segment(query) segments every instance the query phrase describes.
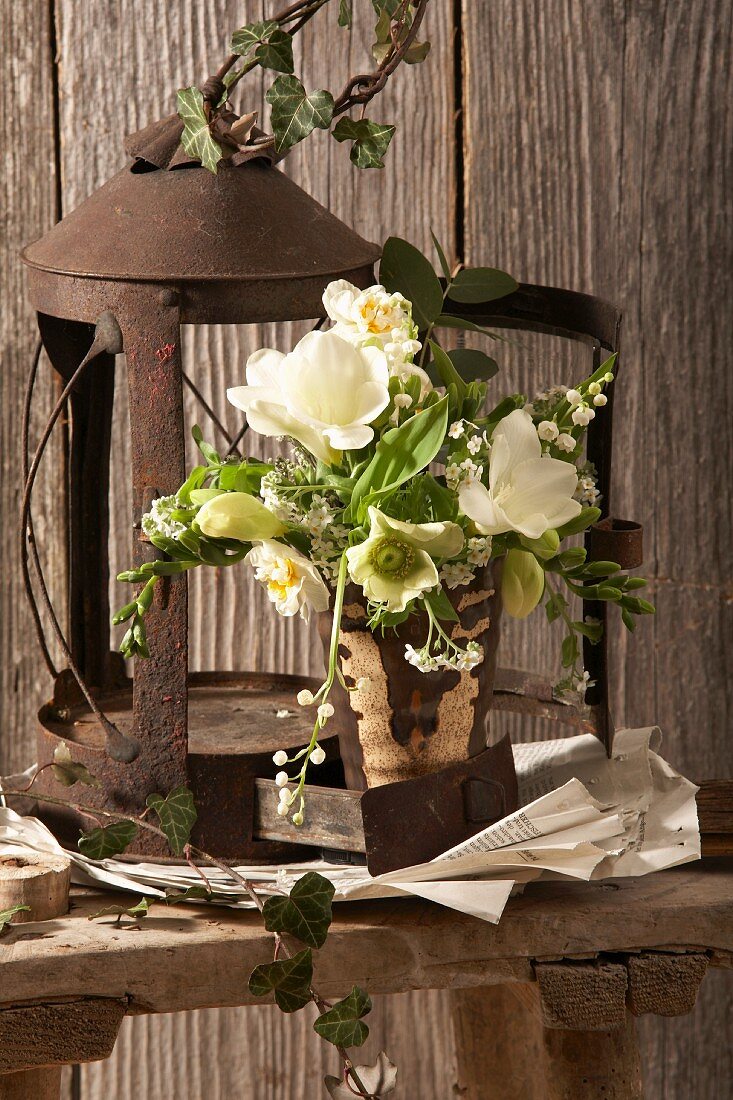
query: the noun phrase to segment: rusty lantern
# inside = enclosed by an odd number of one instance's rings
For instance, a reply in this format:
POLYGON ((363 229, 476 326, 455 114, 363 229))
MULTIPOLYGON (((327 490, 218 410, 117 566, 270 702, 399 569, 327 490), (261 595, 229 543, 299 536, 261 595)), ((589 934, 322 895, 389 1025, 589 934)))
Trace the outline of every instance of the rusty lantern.
MULTIPOLYGON (((187 784, 193 791, 199 815, 192 839, 223 858, 269 860, 302 854, 302 848, 253 839, 254 778, 271 774, 273 749, 306 743, 311 733, 307 720, 274 721, 276 710, 310 681, 298 677, 187 672, 187 596, 185 576, 164 580, 148 617, 151 658, 135 662, 133 684, 125 679, 120 657, 110 653, 108 587, 108 501, 115 353, 125 352, 129 386, 133 504, 132 543, 136 564, 157 552, 140 537, 140 518, 154 497, 175 492, 185 478, 180 324, 257 323, 322 317, 321 291, 330 280, 343 278, 363 287, 372 283, 379 249, 358 236, 264 158, 222 165, 216 175, 192 163, 169 164, 154 155, 138 157, 23 253, 43 346, 64 384, 71 419, 69 637, 62 645, 71 670, 57 677, 54 700, 40 711, 38 766, 50 762, 60 739, 102 782, 85 793, 87 802, 122 812, 141 813, 148 795, 187 784)), ((74 845, 82 819, 64 808, 44 815, 60 837, 74 845)), ((43 447, 32 461, 24 508, 24 553, 40 565, 33 538, 30 491, 43 447)), ((168 119, 144 132, 148 147, 165 145, 172 123, 168 119)), ((129 850, 137 854, 163 855, 157 837, 140 835, 129 850)), ((321 769, 321 782, 333 782, 339 764, 332 738, 330 768, 321 769)), ((62 793, 48 769, 37 780, 46 793, 62 793)))

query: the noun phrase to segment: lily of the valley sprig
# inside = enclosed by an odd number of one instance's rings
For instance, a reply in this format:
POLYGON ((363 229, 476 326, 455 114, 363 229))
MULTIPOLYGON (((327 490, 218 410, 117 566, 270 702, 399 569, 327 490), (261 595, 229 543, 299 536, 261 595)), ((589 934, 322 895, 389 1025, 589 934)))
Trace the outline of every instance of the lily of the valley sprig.
POLYGON ((589 423, 606 403, 605 387, 613 380, 613 357, 576 387, 555 386, 528 401, 516 393, 487 408, 488 381, 499 368, 479 349, 444 350, 435 332, 478 327, 449 312, 451 302, 492 300, 517 287, 509 275, 492 269, 450 270, 439 248, 446 283, 442 286, 428 260, 408 243, 391 237, 383 251, 381 283, 363 290, 341 280, 327 285, 322 300, 332 327, 307 334, 288 354, 268 347, 255 352, 246 363, 245 382, 227 393, 260 437, 289 439, 293 457, 274 461, 224 459, 194 431, 203 459, 176 494, 155 500, 141 523, 145 536, 168 557, 119 575, 122 580, 144 583, 139 595, 118 613, 115 622, 131 621, 121 647, 126 656, 147 656, 144 619, 158 579, 204 565, 223 567, 245 561, 280 615, 305 619, 331 609, 333 620, 326 675, 317 692, 300 691, 298 704, 314 709, 313 731, 309 744, 290 757, 283 749, 275 754, 281 814, 302 825, 307 768, 325 759, 318 738, 335 711, 328 697, 337 681, 348 691, 369 692, 368 680, 346 684, 339 662, 339 629, 347 584, 360 588, 373 632, 395 629, 417 610, 425 613, 426 635, 422 646, 406 645, 405 660, 426 674, 445 668, 467 673, 484 659, 480 645, 464 642, 450 594, 469 584, 492 559, 502 558, 502 600, 508 614, 524 619, 544 600, 548 619, 564 623, 560 691, 583 694, 588 685, 578 638, 601 639, 600 623, 575 618, 567 595, 618 603, 625 625, 633 630, 634 616, 654 609, 633 593, 646 582, 624 574, 615 562, 587 562, 584 549, 564 543, 590 526, 600 515, 593 467, 583 459, 583 437, 589 423))

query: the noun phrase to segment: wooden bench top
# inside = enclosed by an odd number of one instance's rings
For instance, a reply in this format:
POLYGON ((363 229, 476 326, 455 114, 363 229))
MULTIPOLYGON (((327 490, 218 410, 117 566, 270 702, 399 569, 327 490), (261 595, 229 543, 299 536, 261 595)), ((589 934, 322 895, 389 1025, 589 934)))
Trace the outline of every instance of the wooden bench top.
MULTIPOLYGON (((591 958, 600 953, 672 948, 708 951, 711 965, 730 966, 733 959, 733 859, 713 859, 645 877, 596 883, 544 882, 527 885, 523 895, 511 899, 498 926, 426 902, 404 899, 338 904, 327 944, 317 955, 315 979, 324 996, 343 996, 355 981, 374 994, 421 988, 466 987, 532 979, 530 959, 591 958)), ((162 1012, 253 1003, 246 984, 252 967, 271 958, 272 942, 257 913, 201 905, 155 906, 139 925, 114 923, 111 917, 90 921, 88 916, 106 904, 134 904, 136 895, 74 891, 68 917, 11 927, 0 939, 0 1007, 29 1001, 44 1002, 77 997, 126 998, 129 1013, 162 1012)))

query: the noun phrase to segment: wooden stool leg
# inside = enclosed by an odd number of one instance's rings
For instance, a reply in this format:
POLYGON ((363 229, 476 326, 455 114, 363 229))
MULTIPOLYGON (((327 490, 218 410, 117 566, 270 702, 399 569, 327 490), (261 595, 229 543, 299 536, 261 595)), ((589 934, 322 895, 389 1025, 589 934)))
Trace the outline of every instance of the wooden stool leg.
POLYGON ((559 1029, 545 1029, 544 1040, 547 1100, 612 1100, 640 1100, 643 1096, 640 1059, 633 1019, 628 1013, 624 1025, 609 1031, 575 1031, 559 1029))
POLYGON ((62 1067, 32 1069, 14 1073, 0 1075, 0 1100, 60 1100, 62 1067))
POLYGON ((456 1096, 470 1100, 545 1100, 543 1032, 536 989, 533 984, 508 983, 453 991, 451 997, 457 1061, 457 1079, 456 1096))

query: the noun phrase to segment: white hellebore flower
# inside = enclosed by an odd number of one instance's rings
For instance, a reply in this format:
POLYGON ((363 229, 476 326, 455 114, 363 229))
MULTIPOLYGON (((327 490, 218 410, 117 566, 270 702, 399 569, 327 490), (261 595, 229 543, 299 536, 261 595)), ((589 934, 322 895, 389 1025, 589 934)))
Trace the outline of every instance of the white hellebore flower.
POLYGON ((329 602, 329 592, 319 572, 309 559, 295 549, 274 541, 266 540, 255 546, 247 555, 245 560, 254 567, 256 579, 266 586, 268 596, 280 614, 289 618, 297 613, 307 622, 311 611, 320 612, 327 609, 329 602))
POLYGON ((367 598, 377 603, 386 604, 389 611, 403 611, 409 601, 437 585, 440 580, 433 558, 451 558, 458 554, 463 546, 464 538, 460 525, 450 522, 435 522, 416 524, 401 521, 385 515, 374 506, 369 506, 370 533, 366 541, 346 550, 349 573, 353 581, 362 587, 367 598))
POLYGON ((459 503, 464 514, 474 521, 482 534, 498 535, 510 531, 515 531, 529 538, 538 538, 551 528, 557 528, 577 516, 582 506, 572 498, 577 486, 577 469, 570 463, 542 454, 541 443, 530 416, 522 410, 515 410, 502 420, 494 432, 489 463, 489 488, 477 481, 462 484, 459 491, 459 503))
POLYGON ((226 492, 209 498, 197 512, 196 521, 203 533, 210 537, 235 539, 244 542, 248 542, 274 538, 284 533, 285 526, 260 500, 249 494, 241 492, 226 492))
POLYGON ((230 389, 227 395, 231 403, 246 412, 250 426, 262 435, 273 437, 291 436, 303 445, 317 458, 325 462, 334 462, 339 450, 361 449, 373 439, 374 433, 369 425, 389 403, 387 362, 384 353, 377 347, 356 348, 333 331, 307 333, 288 356, 267 347, 255 353, 248 359, 246 370, 247 385, 230 389))

